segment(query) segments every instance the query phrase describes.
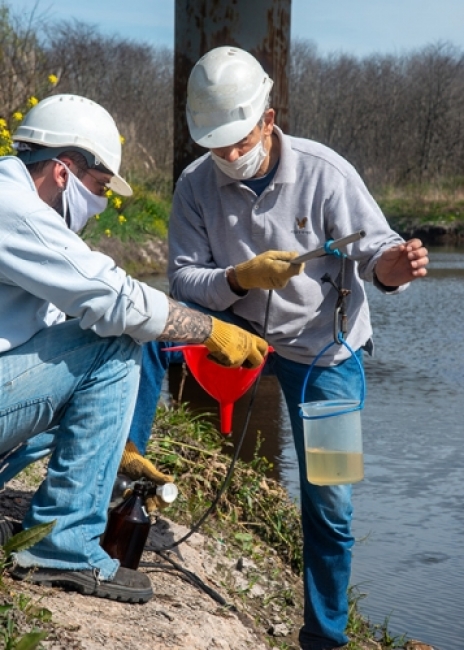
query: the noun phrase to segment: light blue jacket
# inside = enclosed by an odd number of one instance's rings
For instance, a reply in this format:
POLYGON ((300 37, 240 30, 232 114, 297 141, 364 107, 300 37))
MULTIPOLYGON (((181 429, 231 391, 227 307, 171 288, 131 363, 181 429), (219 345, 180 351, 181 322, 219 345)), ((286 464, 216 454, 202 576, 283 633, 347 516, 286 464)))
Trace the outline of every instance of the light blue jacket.
MULTIPOLYGON (((366 232, 364 239, 343 249, 348 256, 344 286, 352 292, 347 299, 348 329, 347 341, 354 350, 362 346, 373 336, 363 281, 372 281, 375 264, 383 251, 404 241, 389 226, 383 214, 352 165, 332 150, 316 142, 287 136, 275 128, 281 144, 280 162, 273 180, 259 197, 246 185, 230 178, 219 170, 208 153, 190 165, 178 180, 174 196, 169 233, 169 277, 172 294, 178 300, 189 300, 216 310, 231 310, 251 323, 259 334, 263 333, 268 291, 252 289, 242 298, 230 290, 224 270, 268 250, 296 251, 301 254, 322 247, 328 239, 338 239, 362 230, 366 232)), ((331 255, 307 261, 304 273, 291 279, 285 289, 273 291, 266 339, 281 356, 297 362, 308 363, 334 338, 334 310, 339 296, 331 284, 320 282, 326 272, 337 283, 341 260, 331 255)), ((318 365, 333 365, 350 355, 345 346, 332 346, 318 365)))
POLYGON ((168 313, 168 302, 165 294, 131 278, 107 256, 91 250, 76 234, 69 230, 61 216, 40 199, 31 177, 24 164, 17 157, 2 157, 0 161, 0 353, 19 346, 40 330, 63 320, 64 314, 78 318, 82 329, 91 329, 101 336, 117 336, 125 333, 141 343, 156 339, 164 329, 168 313))

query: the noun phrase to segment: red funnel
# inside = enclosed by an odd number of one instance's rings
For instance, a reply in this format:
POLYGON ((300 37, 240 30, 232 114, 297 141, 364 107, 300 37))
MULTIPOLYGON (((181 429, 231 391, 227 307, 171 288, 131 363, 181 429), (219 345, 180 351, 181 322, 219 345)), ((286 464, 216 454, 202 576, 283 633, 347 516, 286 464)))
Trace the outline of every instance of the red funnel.
POLYGON ((165 349, 168 351, 182 350, 188 367, 197 381, 207 393, 219 402, 220 411, 221 433, 228 436, 232 431, 232 419, 234 403, 250 388, 261 371, 264 363, 257 368, 249 369, 243 367, 235 368, 229 368, 220 365, 208 358, 209 352, 205 345, 182 345, 165 349))

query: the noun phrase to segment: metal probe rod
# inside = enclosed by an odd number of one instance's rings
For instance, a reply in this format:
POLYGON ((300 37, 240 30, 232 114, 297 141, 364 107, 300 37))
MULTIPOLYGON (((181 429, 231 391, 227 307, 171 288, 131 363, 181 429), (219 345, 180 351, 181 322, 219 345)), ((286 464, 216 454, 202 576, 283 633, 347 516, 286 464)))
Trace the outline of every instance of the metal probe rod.
MULTIPOLYGON (((360 240, 365 236, 366 232, 362 230, 342 238, 333 241, 329 246, 330 250, 334 250, 360 240)), ((327 253, 324 247, 322 247, 315 250, 301 255, 291 261, 292 264, 300 264, 308 261, 314 258, 323 256, 328 254, 327 253)))

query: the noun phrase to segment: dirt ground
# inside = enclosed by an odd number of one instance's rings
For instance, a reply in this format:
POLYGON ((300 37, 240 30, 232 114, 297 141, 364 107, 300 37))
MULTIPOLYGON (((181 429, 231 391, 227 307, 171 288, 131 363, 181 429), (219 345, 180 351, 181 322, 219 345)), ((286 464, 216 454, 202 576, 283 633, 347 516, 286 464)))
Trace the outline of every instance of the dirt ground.
MULTIPOLYGON (((105 648, 116 650, 247 650, 267 650, 270 646, 265 639, 266 630, 272 633, 276 642, 285 640, 289 649, 295 648, 296 628, 292 629, 280 606, 270 607, 263 620, 257 625, 252 617, 258 615, 263 598, 267 593, 271 599, 280 592, 293 589, 295 580, 290 572, 284 573, 271 553, 266 560, 267 570, 259 569, 251 562, 230 551, 224 544, 213 541, 197 532, 185 542, 171 551, 161 550, 187 533, 188 529, 160 516, 152 527, 139 570, 149 574, 155 595, 151 601, 143 605, 123 604, 55 589, 35 586, 13 580, 5 574, 4 580, 10 591, 30 595, 34 603, 51 611, 54 624, 50 629, 49 637, 43 644, 44 648, 56 650, 94 650, 105 648), (273 581, 272 575, 277 570, 279 578, 273 581), (235 605, 235 611, 226 605, 235 605)), ((0 494, 0 517, 21 519, 33 492, 17 480, 13 480, 0 494)))

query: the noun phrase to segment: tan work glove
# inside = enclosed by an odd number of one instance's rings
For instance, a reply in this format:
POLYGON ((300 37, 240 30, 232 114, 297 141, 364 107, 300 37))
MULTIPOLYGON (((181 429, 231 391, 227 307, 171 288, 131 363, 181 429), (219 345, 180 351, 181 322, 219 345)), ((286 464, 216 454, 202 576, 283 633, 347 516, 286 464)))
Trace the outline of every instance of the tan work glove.
POLYGON ((267 289, 267 290, 284 288, 291 277, 298 275, 303 271, 304 264, 291 264, 289 261, 299 256, 298 252, 275 251, 268 251, 255 257, 250 260, 239 264, 235 266, 235 273, 236 279, 240 287, 245 290, 256 288, 267 289))
POLYGON ((234 325, 212 317, 212 330, 210 336, 206 339, 204 343, 214 358, 221 365, 233 368, 244 366, 250 368, 255 368, 260 366, 264 362, 265 356, 268 350, 268 345, 265 340, 234 325))
MULTIPOLYGON (((162 473, 147 459, 142 456, 134 443, 129 440, 126 444, 121 460, 119 468, 119 472, 127 476, 134 481, 144 478, 158 485, 162 485, 166 483, 172 483, 174 479, 172 476, 162 473)), ((148 513, 152 513, 157 510, 161 510, 169 505, 156 495, 148 495, 145 501, 145 505, 148 513)))
POLYGON ((145 506, 148 514, 153 514, 158 511, 162 510, 172 504, 164 502, 158 495, 148 495, 145 500, 145 506))

